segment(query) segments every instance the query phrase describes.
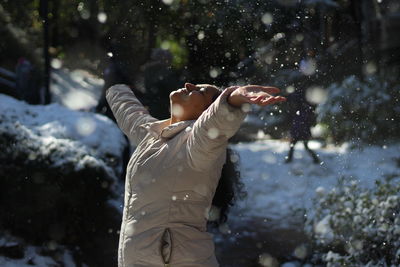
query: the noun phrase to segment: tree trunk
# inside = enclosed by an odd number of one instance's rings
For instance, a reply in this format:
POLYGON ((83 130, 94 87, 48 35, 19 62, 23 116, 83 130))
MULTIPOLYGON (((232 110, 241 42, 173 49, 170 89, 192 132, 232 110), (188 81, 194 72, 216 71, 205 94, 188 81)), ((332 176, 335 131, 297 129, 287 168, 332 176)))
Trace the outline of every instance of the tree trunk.
POLYGON ((52 37, 52 44, 54 47, 58 47, 59 45, 59 26, 58 22, 59 14, 59 1, 53 1, 52 4, 52 37))
POLYGON ((364 44, 363 40, 363 30, 362 23, 363 19, 362 6, 362 0, 352 0, 350 8, 351 8, 351 13, 353 17, 357 29, 357 44, 358 52, 355 58, 356 59, 356 63, 358 63, 358 73, 361 78, 362 76, 362 69, 364 61, 364 57, 363 48, 364 44))
POLYGON ((40 11, 43 21, 43 41, 44 39, 43 46, 44 68, 44 102, 45 104, 49 104, 51 100, 50 89, 50 56, 49 51, 50 41, 49 30, 48 9, 48 0, 41 0, 40 5, 41 13, 40 11))

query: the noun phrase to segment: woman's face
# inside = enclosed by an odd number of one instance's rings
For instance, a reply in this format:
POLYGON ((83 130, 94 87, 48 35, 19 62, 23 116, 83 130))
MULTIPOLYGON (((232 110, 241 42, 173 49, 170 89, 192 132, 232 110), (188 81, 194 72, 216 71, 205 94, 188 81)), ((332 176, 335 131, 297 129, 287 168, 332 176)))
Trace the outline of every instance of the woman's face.
POLYGON ((211 85, 207 84, 201 84, 197 85, 186 83, 184 88, 179 89, 175 91, 171 92, 170 96, 171 108, 171 115, 179 120, 193 120, 197 119, 208 106, 212 103, 215 96, 219 94, 219 90, 215 87, 211 85))

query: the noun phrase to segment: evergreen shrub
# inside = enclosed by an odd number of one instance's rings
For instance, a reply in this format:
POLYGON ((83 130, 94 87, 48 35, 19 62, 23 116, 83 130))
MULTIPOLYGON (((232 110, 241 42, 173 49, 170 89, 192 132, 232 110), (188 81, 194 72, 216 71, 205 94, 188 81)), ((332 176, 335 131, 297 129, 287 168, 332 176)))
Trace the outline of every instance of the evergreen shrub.
POLYGON ((327 125, 329 131, 334 140, 339 142, 348 141, 354 141, 375 142, 387 138, 391 139, 399 137, 400 126, 399 122, 400 114, 400 87, 398 84, 389 82, 375 76, 368 77, 363 81, 355 76, 349 76, 340 83, 334 83, 327 88, 328 93, 327 100, 317 108, 318 120, 321 123, 327 125))
POLYGON ((315 208, 306 223, 306 231, 312 240, 313 248, 312 262, 319 264, 323 263, 327 266, 400 266, 400 184, 393 178, 382 181, 376 181, 376 186, 372 189, 363 189, 355 181, 349 182, 340 181, 340 185, 328 193, 317 189, 318 197, 315 201, 315 208))

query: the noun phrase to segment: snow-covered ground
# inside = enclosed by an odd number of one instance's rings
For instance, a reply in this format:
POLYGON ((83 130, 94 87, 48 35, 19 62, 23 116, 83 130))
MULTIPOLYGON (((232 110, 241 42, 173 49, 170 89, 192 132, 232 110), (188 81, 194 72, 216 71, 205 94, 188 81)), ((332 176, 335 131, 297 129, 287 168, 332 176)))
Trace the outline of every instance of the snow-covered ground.
POLYGON ((290 226, 285 224, 289 222, 294 209, 303 208, 311 208, 312 200, 316 195, 332 189, 337 186, 338 178, 342 177, 359 182, 361 186, 371 187, 375 184, 375 180, 380 179, 386 174, 400 173, 396 161, 400 156, 400 144, 390 144, 383 146, 365 146, 361 149, 351 149, 347 143, 339 147, 332 146, 321 147, 320 143, 314 141, 309 144, 319 155, 322 162, 318 165, 312 163, 312 159, 305 150, 302 143, 297 143, 292 163, 285 164, 284 159, 288 152, 289 143, 278 140, 267 140, 233 145, 231 147, 240 153, 241 173, 248 195, 243 201, 239 201, 237 207, 232 210, 232 224, 254 217, 263 217, 281 222, 280 227, 290 226))
POLYGON ((296 147, 293 162, 289 164, 284 163, 289 147, 289 143, 281 140, 264 140, 255 142, 232 145, 231 147, 238 152, 240 157, 241 175, 247 194, 246 198, 237 202, 230 212, 227 224, 220 227, 218 231, 213 231, 217 254, 221 262, 227 267, 244 267, 251 266, 256 258, 262 266, 298 266, 311 266, 301 264, 300 261, 289 262, 279 265, 277 258, 281 260, 304 259, 309 241, 304 231, 305 215, 309 219, 314 217, 315 209, 312 201, 319 195, 338 187, 338 179, 342 177, 350 181, 357 181, 361 187, 371 188, 375 184, 375 180, 383 179, 385 175, 399 174, 398 162, 400 157, 400 144, 389 144, 385 146, 364 146, 360 149, 351 149, 349 144, 323 147, 315 140, 308 145, 318 153, 322 163, 318 165, 313 164, 311 158, 300 143, 296 147))

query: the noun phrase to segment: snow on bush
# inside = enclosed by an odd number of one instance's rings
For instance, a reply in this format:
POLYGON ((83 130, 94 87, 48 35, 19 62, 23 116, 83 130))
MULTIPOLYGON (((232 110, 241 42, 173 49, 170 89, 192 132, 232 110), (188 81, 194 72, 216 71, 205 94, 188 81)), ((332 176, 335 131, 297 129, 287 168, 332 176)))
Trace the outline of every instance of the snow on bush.
MULTIPOLYGON (((77 266, 72 256, 72 252, 64 246, 58 245, 53 241, 43 246, 35 246, 28 243, 24 240, 11 235, 9 233, 0 231, 0 266, 5 267, 47 267, 56 266, 73 267, 77 266)), ((82 266, 87 266, 83 262, 82 266)))
POLYGON ((53 104, 45 106, 33 106, 4 95, 0 95, 0 134, 2 142, 9 142, 3 146, 13 155, 26 155, 26 159, 22 159, 21 165, 26 160, 44 162, 50 166, 59 168, 65 166, 72 166, 77 171, 89 167, 97 167, 105 170, 110 178, 117 178, 122 171, 121 155, 126 143, 121 133, 114 123, 106 117, 92 113, 72 111, 57 104, 53 104))
POLYGON ((311 210, 313 214, 306 223, 306 230, 313 241, 314 253, 312 261, 316 263, 323 262, 330 266, 399 266, 400 262, 400 185, 398 180, 387 179, 382 182, 376 180, 376 187, 372 189, 363 189, 355 181, 347 182, 341 179, 338 187, 327 193, 320 189, 319 197, 316 201, 315 210, 311 210))
POLYGON ((328 94, 327 100, 317 108, 318 121, 327 125, 333 137, 337 141, 353 140, 370 141, 375 141, 380 138, 393 137, 397 137, 400 130, 399 118, 400 110, 400 86, 396 85, 392 85, 388 82, 374 76, 368 77, 363 81, 355 76, 350 76, 340 83, 335 83, 327 88, 328 94))

